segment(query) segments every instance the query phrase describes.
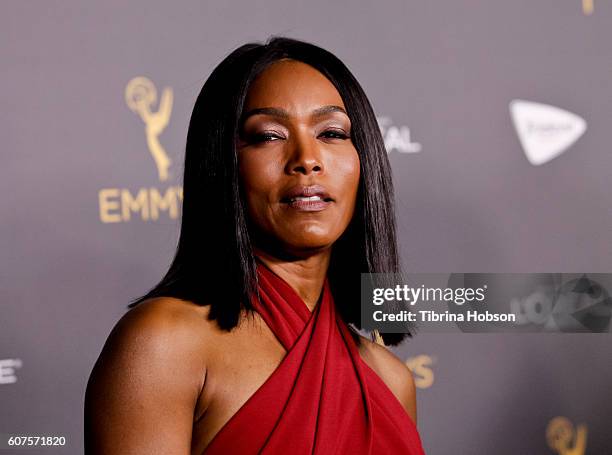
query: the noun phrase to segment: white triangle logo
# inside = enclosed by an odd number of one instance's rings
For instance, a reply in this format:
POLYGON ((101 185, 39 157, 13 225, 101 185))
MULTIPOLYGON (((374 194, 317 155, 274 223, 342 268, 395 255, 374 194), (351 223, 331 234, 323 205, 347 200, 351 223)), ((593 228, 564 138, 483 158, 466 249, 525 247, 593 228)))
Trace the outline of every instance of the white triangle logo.
POLYGON ((587 124, 584 119, 573 113, 554 106, 518 99, 510 102, 509 107, 512 120, 522 147, 527 158, 532 165, 541 165, 560 155, 575 143, 586 131, 587 124))

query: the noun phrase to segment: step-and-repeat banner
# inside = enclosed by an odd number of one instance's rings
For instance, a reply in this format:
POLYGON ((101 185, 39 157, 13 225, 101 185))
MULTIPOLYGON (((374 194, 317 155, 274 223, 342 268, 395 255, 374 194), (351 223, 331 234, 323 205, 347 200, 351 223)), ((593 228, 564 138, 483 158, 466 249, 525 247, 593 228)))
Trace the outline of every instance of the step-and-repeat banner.
MULTIPOLYGON (((403 263, 408 273, 609 273, 612 269, 612 3, 601 0, 478 1, 474 0, 349 2, 222 1, 85 3, 67 1, 5 2, 0 16, 2 148, 0 222, 0 433, 65 437, 63 447, 32 450, 28 453, 82 453, 83 401, 87 378, 109 332, 131 300, 148 290, 165 272, 177 243, 182 195, 181 177, 187 126, 197 93, 214 67, 236 46, 278 34, 309 41, 331 50, 348 65, 363 86, 376 111, 394 173, 403 263)), ((418 389, 418 424, 427 454, 612 454, 612 340, 608 324, 606 333, 433 333, 425 331, 393 350, 412 369, 418 389)), ((528 292, 507 303, 527 324, 544 326, 547 319, 539 296, 528 292)))

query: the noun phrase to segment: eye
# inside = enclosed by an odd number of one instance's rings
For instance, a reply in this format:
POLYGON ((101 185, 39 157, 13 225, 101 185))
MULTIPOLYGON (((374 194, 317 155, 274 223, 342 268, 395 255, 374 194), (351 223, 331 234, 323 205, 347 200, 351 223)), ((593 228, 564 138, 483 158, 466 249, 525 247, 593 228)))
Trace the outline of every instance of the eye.
POLYGON ((349 139, 349 137, 344 131, 338 130, 326 130, 320 135, 326 138, 333 139, 339 139, 344 140, 349 139))
POLYGON ((257 143, 270 142, 282 139, 284 138, 276 133, 270 132, 264 132, 262 133, 254 133, 247 136, 248 142, 253 143, 257 143))

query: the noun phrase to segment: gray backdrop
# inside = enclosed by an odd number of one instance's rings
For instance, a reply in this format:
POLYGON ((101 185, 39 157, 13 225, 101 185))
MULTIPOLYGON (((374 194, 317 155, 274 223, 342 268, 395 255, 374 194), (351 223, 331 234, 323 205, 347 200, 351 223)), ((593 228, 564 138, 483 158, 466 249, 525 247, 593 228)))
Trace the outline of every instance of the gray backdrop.
MULTIPOLYGON (((176 246, 183 152, 188 122, 195 98, 212 69, 236 46, 277 33, 314 42, 336 53, 359 78, 381 121, 395 175, 403 260, 409 272, 611 272, 612 62, 612 3, 600 0, 390 1, 365 2, 207 1, 87 2, 50 0, 35 2, 5 1, 0 15, 2 160, 1 201, 0 433, 66 436, 66 447, 29 452, 79 454, 82 450, 82 407, 86 380, 104 342, 129 300, 149 289, 165 272, 176 246), (523 126, 523 138, 518 137, 508 106, 514 100, 546 104, 575 114, 586 121, 586 132, 577 119, 545 106, 544 113, 528 104, 517 123, 523 126), (139 104, 132 101, 146 84, 156 87, 158 100, 139 104), (563 148, 565 152, 540 165, 531 164, 527 154, 545 159, 563 148), (130 106, 126 101, 126 86, 136 77, 147 77, 136 81, 130 106), (171 160, 164 177, 153 154, 171 160), (141 116, 152 112, 148 135, 141 116)), ((612 347, 609 334, 421 334, 395 351, 413 370, 418 383, 418 425, 427 454, 607 454, 612 452, 612 347), (565 450, 550 447, 546 431, 566 431, 565 450), (586 452, 579 446, 586 436, 586 452)))

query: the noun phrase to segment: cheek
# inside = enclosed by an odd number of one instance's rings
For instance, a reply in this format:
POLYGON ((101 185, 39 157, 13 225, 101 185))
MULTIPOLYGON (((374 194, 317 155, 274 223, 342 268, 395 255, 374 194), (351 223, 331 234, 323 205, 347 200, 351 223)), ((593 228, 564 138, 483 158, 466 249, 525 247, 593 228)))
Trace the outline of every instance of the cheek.
POLYGON ((241 183, 246 203, 246 208, 249 215, 254 222, 261 226, 268 225, 271 214, 270 211, 274 205, 279 177, 282 172, 282 165, 279 165, 278 160, 271 158, 269 154, 261 153, 263 151, 250 150, 241 152, 238 157, 239 173, 241 183))
POLYGON ((357 150, 353 149, 348 153, 346 154, 342 160, 339 160, 337 167, 337 175, 341 176, 342 186, 342 191, 348 207, 352 209, 355 205, 356 196, 360 179, 360 162, 357 150))
POLYGON ((269 197, 275 181, 277 180, 278 166, 274 161, 259 154, 255 153, 245 153, 240 153, 238 162, 240 179, 248 199, 252 196, 258 198, 269 197))

